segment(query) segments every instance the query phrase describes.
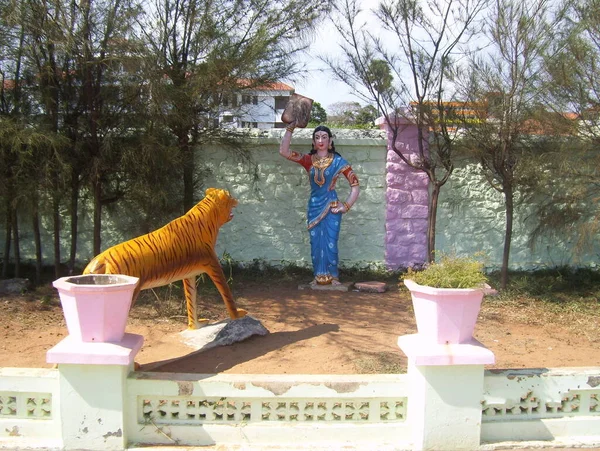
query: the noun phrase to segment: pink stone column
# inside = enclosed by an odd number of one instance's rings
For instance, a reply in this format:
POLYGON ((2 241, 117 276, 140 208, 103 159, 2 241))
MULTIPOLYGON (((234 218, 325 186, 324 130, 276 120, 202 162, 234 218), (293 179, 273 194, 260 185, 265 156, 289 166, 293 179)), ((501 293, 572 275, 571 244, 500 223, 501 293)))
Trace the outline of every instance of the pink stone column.
MULTIPOLYGON (((387 131, 388 141, 387 147, 386 180, 387 185, 386 196, 386 225, 385 248, 385 262, 388 269, 394 270, 424 263, 427 257, 427 220, 429 193, 428 189, 429 183, 427 175, 408 166, 393 149, 392 144, 393 135, 384 119, 380 118, 378 122, 381 128, 387 131)), ((417 126, 404 119, 396 119, 401 122, 399 135, 396 142, 396 146, 409 159, 415 158, 418 154, 418 143, 417 126)))

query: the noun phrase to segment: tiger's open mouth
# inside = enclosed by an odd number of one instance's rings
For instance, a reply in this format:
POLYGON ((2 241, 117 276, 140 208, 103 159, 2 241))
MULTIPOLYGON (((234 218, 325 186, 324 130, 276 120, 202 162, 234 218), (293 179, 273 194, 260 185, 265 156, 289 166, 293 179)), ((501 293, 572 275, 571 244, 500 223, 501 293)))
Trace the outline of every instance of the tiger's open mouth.
POLYGON ((226 222, 230 222, 233 218, 234 216, 233 211, 237 206, 237 201, 231 208, 229 216, 226 222))
POLYGON ((232 220, 234 216, 233 211, 237 206, 238 205, 238 201, 235 199, 231 198, 230 203, 231 206, 229 216, 227 220, 226 219, 226 223, 231 221, 232 220))

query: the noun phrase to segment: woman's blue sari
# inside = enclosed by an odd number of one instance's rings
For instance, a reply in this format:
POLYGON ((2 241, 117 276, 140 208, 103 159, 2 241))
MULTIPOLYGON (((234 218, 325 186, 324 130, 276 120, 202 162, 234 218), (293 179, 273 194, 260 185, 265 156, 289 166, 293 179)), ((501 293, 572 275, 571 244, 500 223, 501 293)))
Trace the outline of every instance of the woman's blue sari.
POLYGON ((338 154, 334 154, 332 163, 327 167, 322 169, 314 166, 310 168, 309 175, 311 190, 307 212, 307 219, 311 248, 311 255, 315 278, 317 283, 326 284, 339 277, 338 268, 338 240, 342 217, 342 213, 332 213, 331 208, 339 202, 335 188, 338 177, 350 166, 348 162, 338 154))

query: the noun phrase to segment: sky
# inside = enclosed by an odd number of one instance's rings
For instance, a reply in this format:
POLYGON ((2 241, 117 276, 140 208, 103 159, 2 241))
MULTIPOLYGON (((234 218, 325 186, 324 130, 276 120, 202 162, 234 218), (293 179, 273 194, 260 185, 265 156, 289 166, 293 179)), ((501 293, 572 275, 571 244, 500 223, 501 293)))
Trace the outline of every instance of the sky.
MULTIPOLYGON (((354 96, 350 90, 344 83, 337 81, 327 68, 325 64, 318 59, 316 55, 326 55, 335 57, 340 54, 337 31, 331 22, 326 21, 321 26, 307 54, 304 59, 310 72, 304 80, 293 83, 296 93, 306 96, 321 104, 327 110, 331 104, 339 102, 357 102, 364 104, 361 100, 354 96)), ((361 7, 365 12, 365 18, 372 15, 366 11, 368 11, 378 6, 379 0, 361 0, 361 7)))

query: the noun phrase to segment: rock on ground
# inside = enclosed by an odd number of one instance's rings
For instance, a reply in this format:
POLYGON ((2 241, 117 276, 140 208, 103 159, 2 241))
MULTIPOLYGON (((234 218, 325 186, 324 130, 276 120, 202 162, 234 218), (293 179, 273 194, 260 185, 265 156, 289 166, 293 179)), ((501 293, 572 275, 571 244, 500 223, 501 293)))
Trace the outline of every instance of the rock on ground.
POLYGON ((387 291, 387 285, 382 282, 357 282, 354 286, 358 291, 365 292, 382 293, 387 291))
POLYGON ((250 316, 246 316, 240 319, 224 321, 214 324, 206 326, 196 330, 186 330, 180 333, 185 344, 199 350, 207 350, 217 346, 224 346, 243 341, 254 335, 265 335, 270 332, 263 326, 261 322, 250 316))
POLYGON ((25 278, 14 278, 12 279, 0 280, 0 295, 20 294, 23 292, 28 290, 30 285, 30 281, 25 278))

